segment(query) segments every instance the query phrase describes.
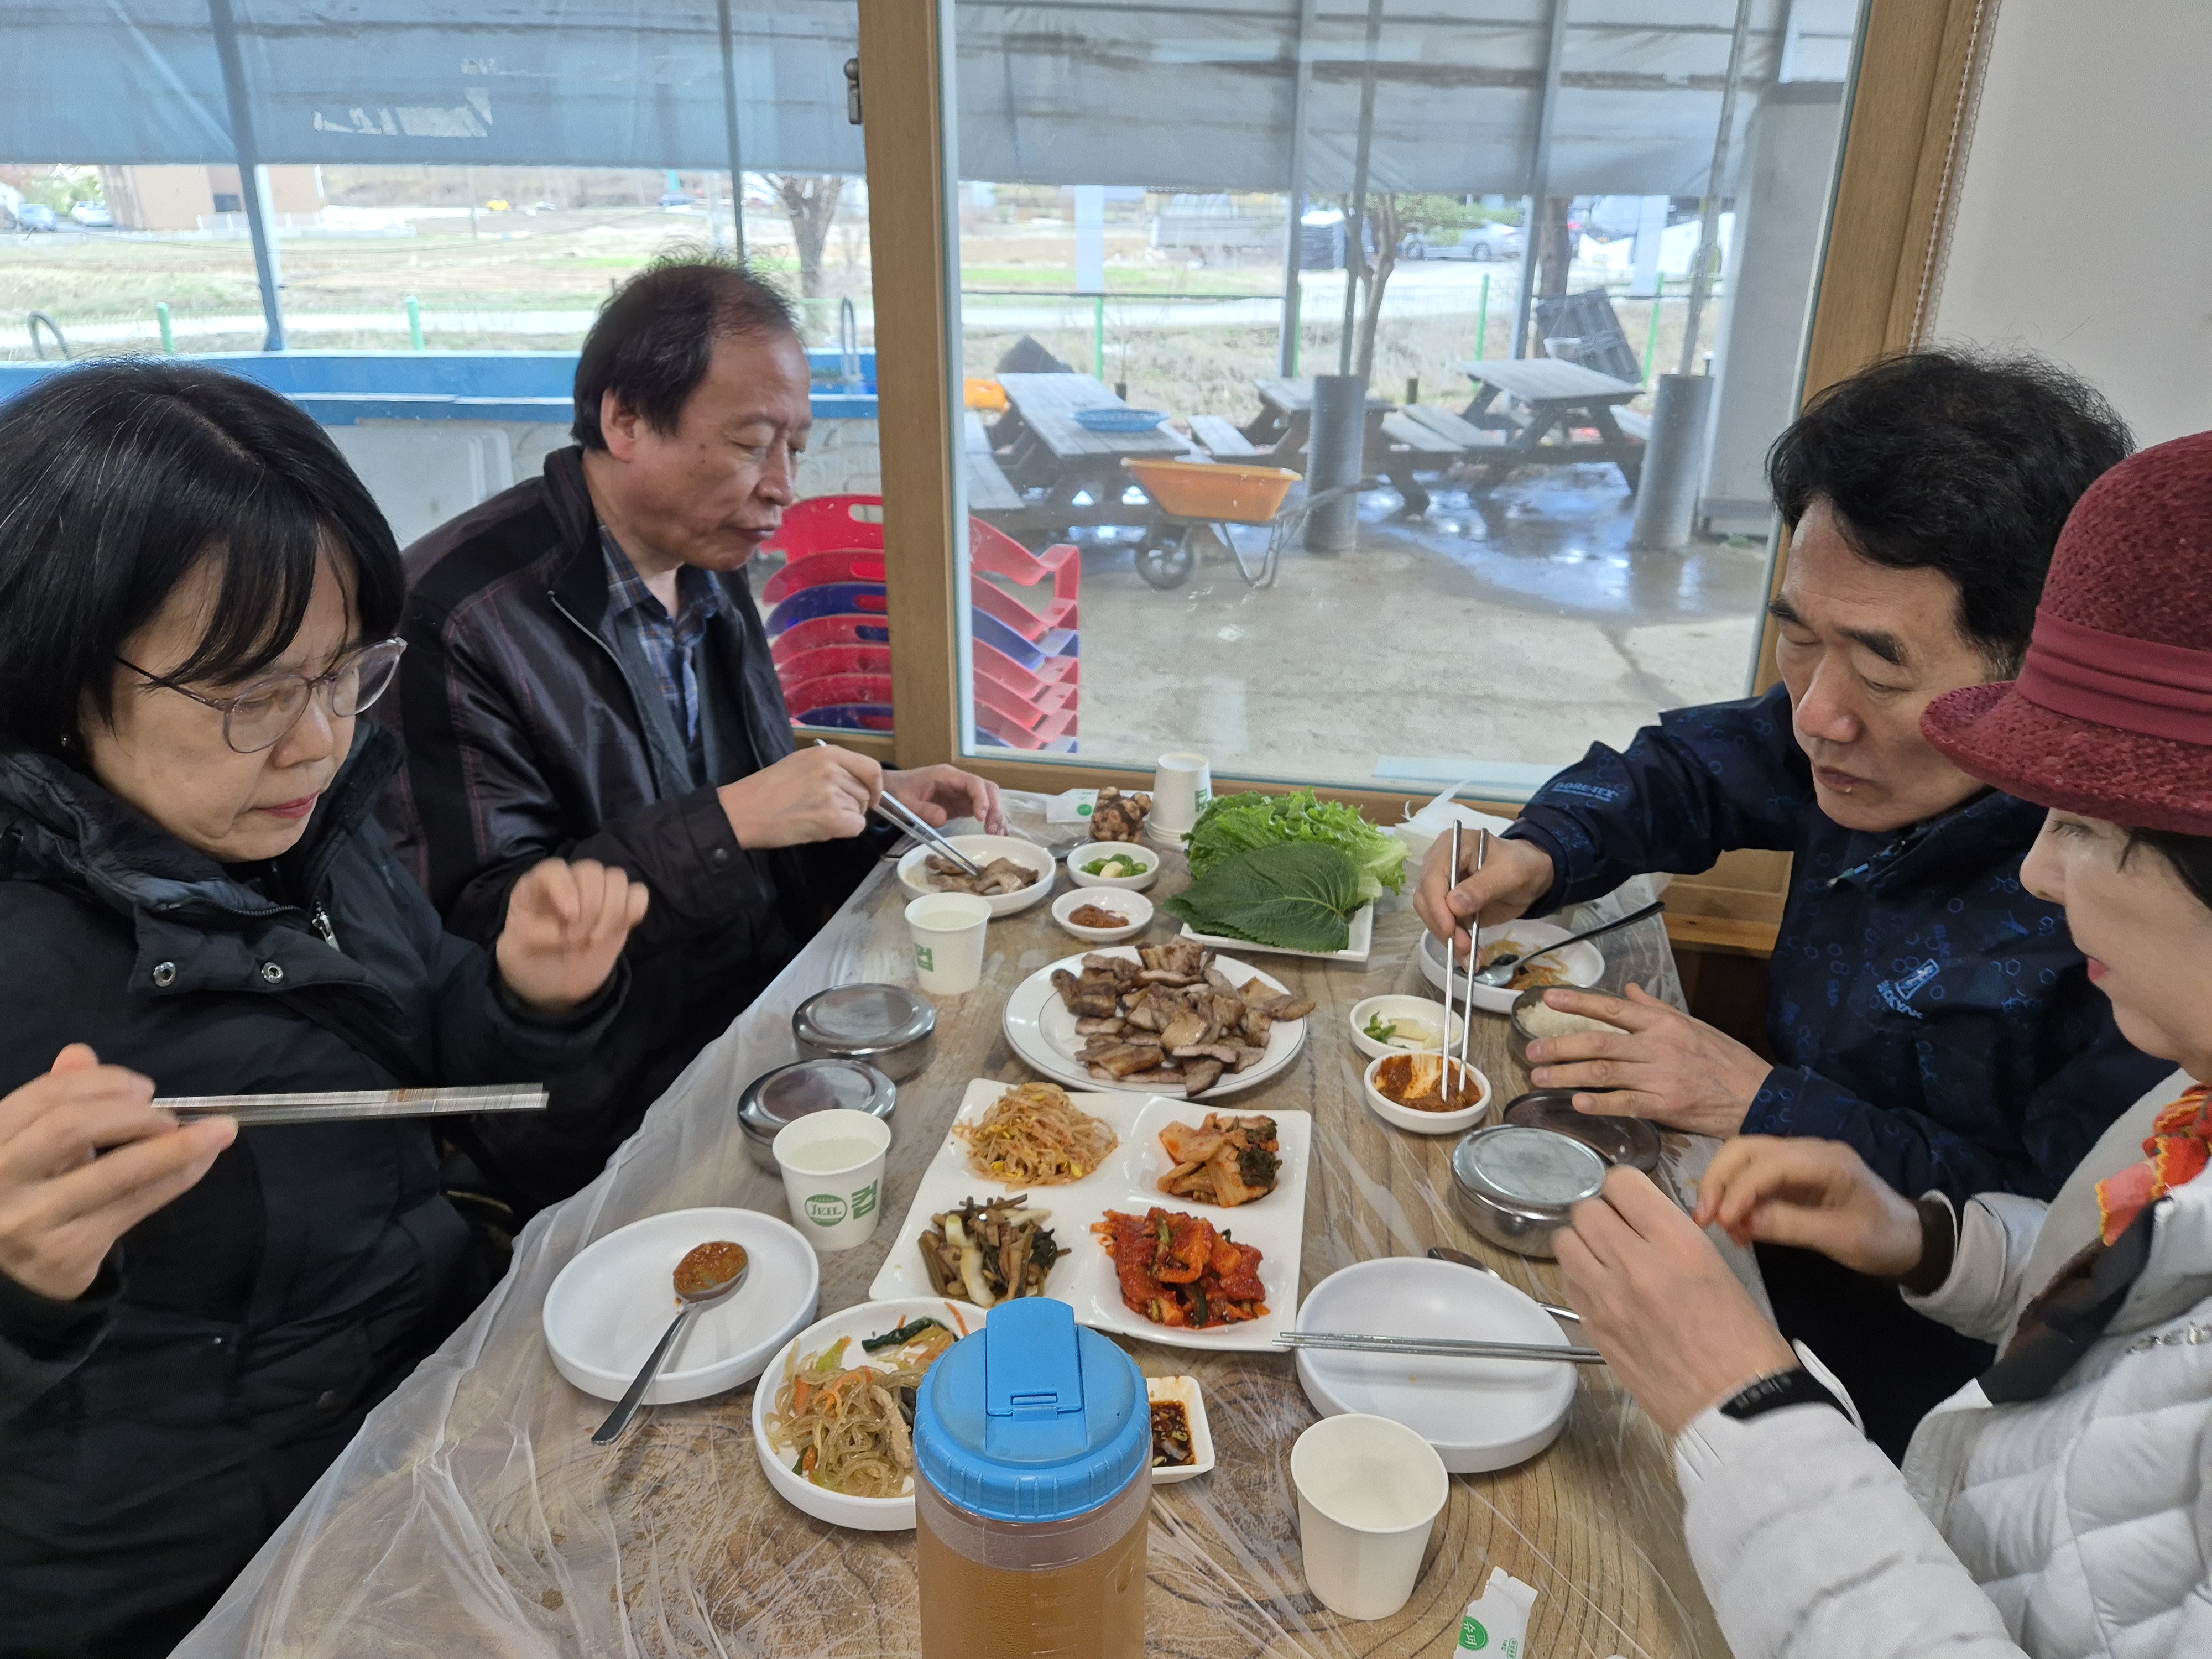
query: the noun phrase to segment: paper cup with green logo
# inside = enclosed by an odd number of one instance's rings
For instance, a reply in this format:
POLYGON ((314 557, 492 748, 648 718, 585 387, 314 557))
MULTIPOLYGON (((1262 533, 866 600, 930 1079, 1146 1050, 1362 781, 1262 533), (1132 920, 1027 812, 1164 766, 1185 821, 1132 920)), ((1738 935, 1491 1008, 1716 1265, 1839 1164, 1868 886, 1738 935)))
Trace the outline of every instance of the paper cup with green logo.
POLYGON ((976 988, 981 976, 987 928, 991 915, 988 902, 977 895, 948 892, 926 895, 908 903, 904 912, 912 939, 918 984, 922 991, 935 995, 957 995, 976 988))
POLYGON ((838 1109, 810 1113, 782 1128, 771 1146, 782 1175, 793 1222, 818 1250, 836 1252, 866 1243, 876 1229, 883 1204, 885 1161, 892 1134, 890 1125, 869 1112, 838 1109))

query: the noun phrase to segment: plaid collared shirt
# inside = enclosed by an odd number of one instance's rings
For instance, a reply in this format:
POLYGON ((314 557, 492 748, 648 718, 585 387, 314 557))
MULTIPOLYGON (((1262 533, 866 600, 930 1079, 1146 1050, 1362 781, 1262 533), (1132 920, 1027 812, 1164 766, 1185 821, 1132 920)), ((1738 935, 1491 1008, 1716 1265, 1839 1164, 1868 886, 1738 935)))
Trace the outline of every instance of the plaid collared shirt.
POLYGON ((704 572, 686 564, 677 572, 678 610, 673 617, 647 585, 611 532, 602 525, 600 537, 610 585, 609 619, 633 629, 650 663, 678 730, 684 737, 695 782, 704 776, 704 757, 700 723, 696 653, 711 618, 719 613, 720 601, 712 581, 704 572))

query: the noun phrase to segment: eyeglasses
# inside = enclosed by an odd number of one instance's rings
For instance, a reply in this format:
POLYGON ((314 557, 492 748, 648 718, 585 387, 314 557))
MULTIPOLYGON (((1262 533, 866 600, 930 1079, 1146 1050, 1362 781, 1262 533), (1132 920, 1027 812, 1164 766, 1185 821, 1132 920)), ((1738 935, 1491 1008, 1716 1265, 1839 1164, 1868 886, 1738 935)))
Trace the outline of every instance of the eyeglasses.
POLYGON ((248 755, 265 750, 282 740, 305 714, 310 698, 320 690, 331 719, 352 718, 368 709, 390 688, 406 641, 394 637, 372 644, 342 659, 320 677, 286 674, 259 682, 231 697, 207 697, 168 678, 155 675, 118 656, 116 661, 155 685, 174 691, 222 714, 224 740, 234 751, 248 755))

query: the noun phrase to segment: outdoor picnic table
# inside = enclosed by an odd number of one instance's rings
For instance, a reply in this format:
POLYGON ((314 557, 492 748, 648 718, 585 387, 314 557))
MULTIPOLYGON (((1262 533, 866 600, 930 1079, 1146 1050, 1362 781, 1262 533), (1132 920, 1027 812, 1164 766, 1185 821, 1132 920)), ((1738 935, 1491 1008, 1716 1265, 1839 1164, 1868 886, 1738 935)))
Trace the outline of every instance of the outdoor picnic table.
MULTIPOLYGON (((915 1535, 835 1529, 792 1508, 767 1485, 750 1430, 754 1386, 686 1405, 650 1407, 613 1448, 589 1443, 608 1407, 557 1376, 540 1329, 540 1309, 556 1273, 586 1245, 632 1220, 681 1207, 737 1205, 784 1215, 782 1184, 750 1161, 733 1110, 742 1085, 794 1057, 789 1017, 817 988, 858 981, 914 981, 902 890, 886 861, 743 1017, 685 1071, 592 1185, 529 1224, 509 1273, 464 1327, 389 1398, 179 1654, 576 1655, 915 1655, 918 1650, 915 1535)), ((1287 1355, 1199 1352, 1129 1343, 1147 1374, 1191 1373, 1201 1382, 1219 1460, 1212 1474, 1157 1492, 1148 1541, 1150 1650, 1212 1659, 1391 1659, 1451 1651, 1462 1611, 1493 1563, 1539 1589, 1529 1649, 1547 1659, 1725 1659, 1726 1650, 1683 1550, 1679 1497, 1664 1437, 1601 1368, 1584 1368, 1568 1425, 1551 1448, 1514 1470, 1455 1477, 1411 1602, 1389 1620, 1353 1623, 1322 1609, 1302 1577, 1288 1460, 1293 1439, 1315 1419, 1287 1355)), ((1365 967, 1254 952, 1251 960, 1316 1002, 1303 1050, 1282 1075, 1231 1102, 1231 1109, 1314 1113, 1301 1292, 1352 1261, 1455 1245, 1547 1300, 1561 1294, 1555 1267, 1490 1249, 1465 1230, 1448 1197, 1451 1136, 1417 1137, 1384 1125, 1366 1109, 1346 1014, 1365 995, 1427 988, 1412 957, 1420 924, 1404 898, 1385 897, 1365 967)), ((866 1246, 821 1258, 823 1314, 863 1300, 971 1079, 1027 1079, 1001 1030, 1006 997, 1030 973, 1081 950, 1039 906, 992 923, 981 988, 942 1000, 933 1058, 900 1087, 882 1227, 866 1246)), ((1653 921, 1608 938, 1607 986, 1634 980, 1680 1003, 1665 932, 1653 921)), ((1477 1013, 1471 1055, 1504 1099, 1528 1086, 1499 1018, 1477 1013)), ((1668 1135, 1666 1168, 1678 1188, 1704 1166, 1716 1142, 1668 1135)), ((1607 916, 1650 896, 1641 878, 1585 911, 1607 916)), ((1182 856, 1169 854, 1154 897, 1188 884, 1182 856)))
POLYGON ((1044 505, 1054 508, 1072 506, 1077 495, 1088 494, 1094 504, 1116 502, 1131 481, 1121 464, 1125 458, 1178 459, 1192 453, 1192 445, 1165 424, 1141 432, 1097 432, 1079 424, 1074 416, 1090 410, 1126 410, 1130 407, 1100 380, 1086 374, 1005 374, 998 377, 1011 405, 988 432, 1001 471, 1018 490, 1044 489, 1044 505))
MULTIPOLYGON (((1456 463, 1462 447, 1404 419, 1396 404, 1370 388, 1366 396, 1362 472, 1387 481, 1401 496, 1401 517, 1419 518, 1431 505, 1428 492, 1414 477, 1415 468, 1437 473, 1456 463)), ((1240 431, 1254 447, 1257 463, 1305 471, 1311 430, 1314 381, 1310 377, 1255 379, 1253 383, 1261 405, 1261 414, 1240 431)))
POLYGON ((1610 460, 1618 466, 1632 493, 1639 483, 1645 426, 1640 419, 1617 407, 1640 395, 1641 386, 1563 359, 1546 358, 1476 361, 1461 366, 1478 386, 1461 418, 1474 427, 1504 434, 1504 442, 1466 458, 1478 471, 1476 488, 1495 485, 1519 466, 1610 460), (1599 441, 1577 441, 1572 435, 1577 429, 1595 429, 1599 441), (1555 429, 1561 441, 1545 442, 1555 429))

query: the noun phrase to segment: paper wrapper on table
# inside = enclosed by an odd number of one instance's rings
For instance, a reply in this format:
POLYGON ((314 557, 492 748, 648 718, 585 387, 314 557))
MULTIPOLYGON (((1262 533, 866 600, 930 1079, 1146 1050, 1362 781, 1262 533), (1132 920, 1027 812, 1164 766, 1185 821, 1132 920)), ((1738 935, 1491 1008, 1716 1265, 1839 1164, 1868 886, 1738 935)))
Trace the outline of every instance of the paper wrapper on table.
MULTIPOLYGON (((509 1273, 465 1323, 386 1400, 178 1653, 188 1659, 335 1659, 370 1651, 386 1659, 785 1654, 904 1659, 919 1650, 912 1535, 832 1530, 790 1507, 769 1488, 750 1433, 752 1389, 646 1412, 611 1450, 587 1443, 606 1409, 559 1379, 546 1352, 538 1314, 552 1278, 586 1243, 641 1216, 694 1206, 735 1203, 781 1215, 781 1180, 752 1164, 730 1109, 745 1082, 796 1057, 789 1021, 799 1001, 834 983, 900 981, 911 958, 900 890, 886 865, 677 1081, 589 1188, 527 1224, 509 1273)), ((1447 1651, 1491 1562, 1541 1591, 1530 1640, 1541 1659, 1725 1659, 1727 1650, 1686 1559, 1679 1491, 1665 1437, 1607 1376, 1586 1376, 1560 1439, 1522 1468, 1454 1480, 1412 1600, 1388 1622, 1346 1625, 1304 1593, 1286 1452, 1315 1417, 1284 1356, 1188 1352, 1128 1344, 1146 1373, 1194 1375, 1204 1389, 1218 1462, 1211 1474, 1154 1492, 1147 1554, 1152 1638, 1164 1650, 1214 1659, 1400 1659, 1447 1651)), ((1302 1277, 1304 1289, 1358 1260, 1471 1243, 1449 1199, 1449 1143, 1401 1135, 1364 1110, 1355 1051, 1320 1044, 1249 1109, 1316 1109, 1302 1277)), ((1015 983, 1065 949, 1042 908, 994 922, 984 986, 941 1023, 931 1065, 900 1088, 900 1130, 886 1174, 886 1206, 902 1216, 970 1078, 1026 1074, 1003 1050, 999 1006, 1015 983)), ((1316 1030, 1340 1030, 1352 1002, 1375 992, 1419 989, 1409 906, 1384 906, 1369 970, 1281 959, 1280 972, 1323 996, 1316 1030)), ((1678 1005, 1680 991, 1659 927, 1643 924, 1608 941, 1608 985, 1634 978, 1678 1005)), ((865 1249, 821 1257, 823 1312, 860 1303, 896 1234, 886 1225, 865 1249)), ((1559 1300, 1550 1266, 1499 1256, 1498 1271, 1547 1300, 1559 1300)), ((1634 883, 1580 913, 1600 920, 1649 899, 1648 885, 1634 883)), ((1171 893, 1187 880, 1182 855, 1170 853, 1160 884, 1171 893)), ((1686 1142, 1669 1135, 1669 1170, 1686 1142)))
POLYGON ((1407 815, 1403 823, 1389 828, 1407 844, 1409 853, 1407 870, 1416 881, 1431 845, 1441 835, 1448 834, 1454 821, 1470 830, 1486 829, 1494 835, 1502 833, 1512 821, 1481 812, 1455 800, 1458 792, 1472 786, 1468 781, 1448 787, 1418 811, 1407 815))

